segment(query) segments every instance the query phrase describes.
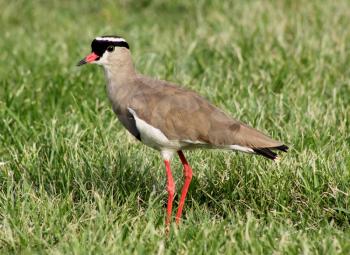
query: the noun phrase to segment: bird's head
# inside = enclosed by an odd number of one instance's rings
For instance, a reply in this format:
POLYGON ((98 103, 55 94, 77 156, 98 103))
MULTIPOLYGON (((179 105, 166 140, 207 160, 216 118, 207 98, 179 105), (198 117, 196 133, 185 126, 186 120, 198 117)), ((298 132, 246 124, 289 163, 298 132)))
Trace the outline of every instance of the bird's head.
POLYGON ((100 36, 102 37, 97 37, 92 41, 91 46, 92 50, 90 54, 80 61, 76 64, 79 66, 89 63, 93 63, 106 66, 112 64, 121 60, 125 54, 129 55, 129 46, 125 39, 118 36, 100 36))

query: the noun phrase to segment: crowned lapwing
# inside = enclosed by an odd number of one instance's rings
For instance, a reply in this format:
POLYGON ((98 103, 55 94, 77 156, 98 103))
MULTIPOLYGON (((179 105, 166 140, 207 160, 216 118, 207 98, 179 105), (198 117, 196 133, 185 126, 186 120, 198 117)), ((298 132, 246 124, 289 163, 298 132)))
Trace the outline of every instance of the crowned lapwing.
POLYGON ((134 66, 128 44, 125 39, 118 36, 101 36, 94 39, 91 44, 92 52, 78 63, 79 66, 88 63, 100 64, 104 67, 107 83, 107 93, 113 109, 119 120, 130 133, 143 143, 159 151, 164 161, 166 170, 168 198, 166 223, 167 227, 171 221, 172 206, 175 190, 175 186, 170 167, 170 161, 176 152, 179 156, 183 166, 183 171, 185 179, 176 216, 177 224, 181 216, 186 196, 192 177, 192 170, 184 155, 183 150, 196 149, 216 149, 235 150, 247 153, 261 155, 269 159, 276 160, 278 155, 272 150, 288 151, 288 147, 282 143, 271 138, 259 131, 231 117, 194 92, 166 81, 154 79, 137 73, 134 66))

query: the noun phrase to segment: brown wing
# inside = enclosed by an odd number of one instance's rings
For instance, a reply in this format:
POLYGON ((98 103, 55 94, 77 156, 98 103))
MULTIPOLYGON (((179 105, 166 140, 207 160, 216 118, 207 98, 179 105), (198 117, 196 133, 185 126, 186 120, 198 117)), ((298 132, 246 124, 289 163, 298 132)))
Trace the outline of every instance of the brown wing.
POLYGON ((185 89, 163 81, 159 81, 144 77, 140 82, 143 89, 134 95, 129 106, 136 112, 138 116, 149 124, 159 129, 171 140, 202 142, 217 146, 230 145, 238 145, 253 148, 273 148, 283 145, 283 144, 270 138, 259 131, 231 118, 222 111, 194 92, 185 89))

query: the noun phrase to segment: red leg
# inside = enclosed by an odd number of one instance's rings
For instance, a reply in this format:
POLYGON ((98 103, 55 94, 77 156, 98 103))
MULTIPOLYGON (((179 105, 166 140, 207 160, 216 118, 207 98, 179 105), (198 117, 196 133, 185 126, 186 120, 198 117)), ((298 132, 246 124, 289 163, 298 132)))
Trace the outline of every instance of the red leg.
POLYGON ((175 184, 172 175, 170 165, 170 161, 168 160, 164 160, 165 166, 166 167, 167 181, 168 200, 167 207, 167 214, 166 223, 167 227, 168 227, 171 221, 172 208, 172 204, 174 199, 175 188, 175 184))
POLYGON ((184 185, 182 189, 181 196, 178 209, 176 216, 176 223, 178 224, 181 217, 184 204, 187 193, 192 177, 192 170, 187 161, 182 151, 178 151, 178 154, 183 165, 184 169, 183 169, 185 180, 184 185))

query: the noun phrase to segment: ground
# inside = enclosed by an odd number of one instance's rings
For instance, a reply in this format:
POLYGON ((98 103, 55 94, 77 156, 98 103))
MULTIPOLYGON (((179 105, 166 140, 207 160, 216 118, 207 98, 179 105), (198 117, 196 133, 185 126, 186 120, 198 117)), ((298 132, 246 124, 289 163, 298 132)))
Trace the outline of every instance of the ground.
MULTIPOLYGON (((345 0, 335 1, 162 1, 106 1, 10 1, 0 0, 0 145, 0 254, 297 254, 350 254, 350 248, 350 54, 350 2, 345 0), (115 117, 106 96, 103 70, 97 66, 75 67, 76 63, 90 51, 90 42, 97 35, 120 34, 128 40, 137 69, 142 73, 175 82, 196 91, 233 116, 285 142, 291 149, 278 164, 260 157, 231 152, 209 151, 186 152, 194 172, 181 227, 172 227, 168 238, 164 232, 166 194, 164 165, 157 152, 144 146, 127 134, 115 117)), ((176 158, 172 163, 178 193, 183 183, 181 163, 176 158)))

